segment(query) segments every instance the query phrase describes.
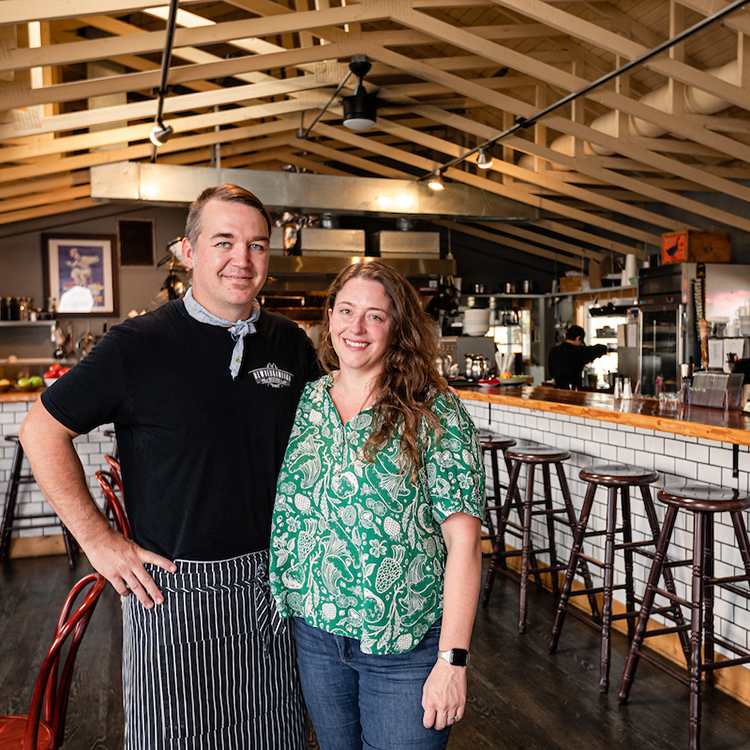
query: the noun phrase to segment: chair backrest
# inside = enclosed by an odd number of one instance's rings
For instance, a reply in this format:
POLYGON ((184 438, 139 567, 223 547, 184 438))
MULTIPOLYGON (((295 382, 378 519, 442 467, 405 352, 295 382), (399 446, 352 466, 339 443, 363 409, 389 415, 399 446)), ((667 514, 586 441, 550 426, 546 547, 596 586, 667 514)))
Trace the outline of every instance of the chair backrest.
POLYGON ((43 718, 52 728, 55 749, 62 744, 65 726, 65 719, 74 664, 80 644, 96 605, 106 583, 106 579, 98 573, 93 573, 80 580, 73 588, 67 597, 60 614, 52 643, 44 660, 37 679, 28 716, 23 750, 36 750, 39 721, 43 711, 43 718), (70 642, 59 678, 57 678, 61 649, 69 636, 70 642), (73 606, 78 596, 89 587, 80 605, 73 611, 73 606))
POLYGON ((120 494, 120 498, 124 498, 120 464, 118 459, 111 455, 107 454, 103 457, 109 466, 109 471, 113 476, 115 480, 117 488, 120 494))
POLYGON ((115 491, 117 484, 116 479, 112 473, 106 471, 98 470, 95 475, 112 515, 115 528, 128 539, 132 538, 129 522, 127 515, 122 504, 115 491))

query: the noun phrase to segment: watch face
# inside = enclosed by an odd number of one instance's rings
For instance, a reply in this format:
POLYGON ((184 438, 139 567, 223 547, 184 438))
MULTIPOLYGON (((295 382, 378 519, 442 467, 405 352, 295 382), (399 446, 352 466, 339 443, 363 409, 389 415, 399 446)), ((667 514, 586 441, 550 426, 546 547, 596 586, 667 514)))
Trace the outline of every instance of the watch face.
POLYGON ((451 654, 451 659, 450 661, 452 665, 457 666, 465 667, 468 663, 469 657, 469 653, 467 650, 454 648, 451 654))

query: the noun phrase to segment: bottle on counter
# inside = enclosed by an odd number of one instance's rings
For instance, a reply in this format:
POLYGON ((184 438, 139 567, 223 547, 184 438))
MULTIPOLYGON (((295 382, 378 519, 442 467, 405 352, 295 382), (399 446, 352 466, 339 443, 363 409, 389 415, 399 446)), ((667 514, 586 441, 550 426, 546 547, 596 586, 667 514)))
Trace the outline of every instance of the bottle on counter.
POLYGON ((623 382, 622 391, 622 396, 623 400, 628 400, 632 399, 633 395, 632 389, 631 382, 629 378, 624 378, 623 382))

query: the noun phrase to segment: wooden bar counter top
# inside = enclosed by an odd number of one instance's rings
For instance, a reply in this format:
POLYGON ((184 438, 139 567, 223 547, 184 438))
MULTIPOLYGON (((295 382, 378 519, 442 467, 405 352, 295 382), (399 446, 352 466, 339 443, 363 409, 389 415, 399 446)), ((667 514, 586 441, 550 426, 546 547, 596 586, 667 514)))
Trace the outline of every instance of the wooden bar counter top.
POLYGON ((44 388, 40 388, 29 391, 13 390, 13 389, 0 393, 0 404, 6 403, 31 402, 37 400, 40 395, 45 389, 44 388))
POLYGON ((617 423, 647 429, 742 445, 750 446, 750 414, 737 410, 712 409, 703 407, 662 403, 655 399, 635 398, 624 400, 607 393, 572 391, 547 387, 496 387, 460 386, 456 389, 463 399, 557 413, 576 417, 617 423))

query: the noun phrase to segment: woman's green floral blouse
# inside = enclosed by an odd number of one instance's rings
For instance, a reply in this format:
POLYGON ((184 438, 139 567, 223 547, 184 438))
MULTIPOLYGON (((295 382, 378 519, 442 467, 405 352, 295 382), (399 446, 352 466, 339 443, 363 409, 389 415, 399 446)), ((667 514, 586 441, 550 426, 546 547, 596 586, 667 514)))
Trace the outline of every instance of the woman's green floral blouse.
POLYGON ((277 487, 271 547, 270 581, 281 617, 299 616, 323 631, 359 639, 364 653, 402 653, 415 647, 442 612, 443 574, 447 555, 439 525, 457 511, 483 518, 486 482, 482 455, 472 420, 458 399, 451 395, 437 394, 433 408, 440 424, 439 437, 433 431, 424 448, 422 467, 413 482, 411 469, 400 471, 398 434, 382 447, 371 464, 362 458, 361 449, 372 431, 372 409, 361 412, 343 426, 328 391, 333 377, 328 375, 308 385, 302 394, 277 487))

